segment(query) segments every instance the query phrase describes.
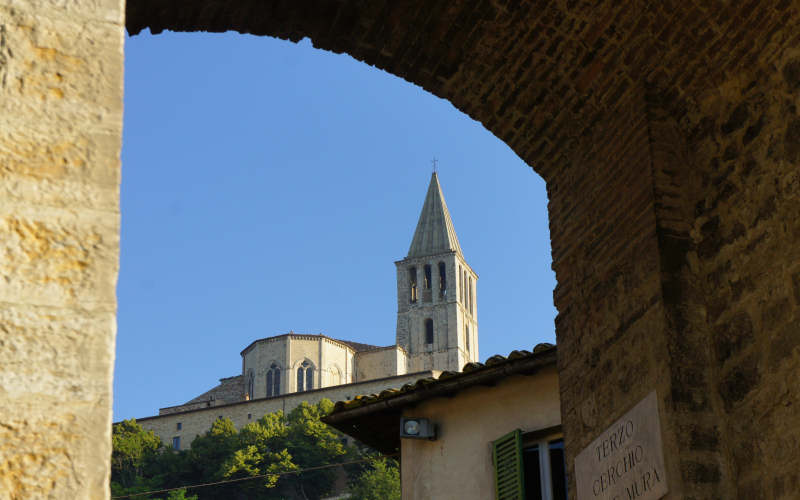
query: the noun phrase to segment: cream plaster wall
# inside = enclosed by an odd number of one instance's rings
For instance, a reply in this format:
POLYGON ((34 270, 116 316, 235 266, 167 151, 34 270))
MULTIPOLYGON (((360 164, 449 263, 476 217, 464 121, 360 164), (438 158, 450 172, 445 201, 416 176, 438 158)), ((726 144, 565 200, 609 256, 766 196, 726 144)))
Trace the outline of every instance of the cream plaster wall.
POLYGON ((527 432, 553 427, 561 424, 558 380, 555 366, 531 376, 513 376, 493 387, 478 387, 467 389, 450 398, 439 398, 424 402, 404 412, 404 416, 429 418, 438 425, 439 435, 436 441, 401 439, 401 475, 403 500, 453 499, 466 500, 482 500, 494 498, 494 485, 491 449, 491 442, 517 428, 527 432))
POLYGON ((123 1, 117 0, 0 0, 0 277, 0 498, 106 498, 109 493, 110 433, 116 302, 115 289, 118 269, 120 152, 122 120, 123 65, 123 1))
POLYGON ((286 413, 297 407, 303 401, 315 404, 325 398, 334 401, 352 399, 358 395, 378 393, 388 388, 397 388, 425 377, 438 376, 438 372, 423 372, 360 383, 343 385, 299 393, 294 393, 272 398, 264 398, 221 406, 199 409, 193 411, 138 419, 143 428, 154 431, 166 445, 171 445, 173 437, 181 437, 181 448, 186 448, 194 438, 208 431, 215 419, 220 417, 230 418, 238 429, 266 414, 280 410, 286 413), (182 423, 181 430, 177 430, 177 422, 182 423))

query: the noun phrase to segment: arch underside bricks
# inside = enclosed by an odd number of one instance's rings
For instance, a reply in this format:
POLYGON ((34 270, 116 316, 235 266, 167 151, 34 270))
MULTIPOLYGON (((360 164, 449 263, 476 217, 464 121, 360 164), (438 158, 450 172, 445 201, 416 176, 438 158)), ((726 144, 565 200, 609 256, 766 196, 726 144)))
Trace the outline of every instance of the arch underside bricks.
POLYGON ((407 80, 446 100, 493 132, 546 180, 549 194, 553 264, 559 284, 554 292, 562 405, 568 463, 611 422, 655 388, 658 392, 671 496, 735 498, 758 492, 778 499, 800 485, 800 425, 800 405, 784 404, 800 397, 795 380, 800 370, 800 249, 797 216, 800 211, 800 119, 797 112, 800 83, 799 13, 796 1, 768 2, 390 1, 130 0, 127 5, 127 31, 236 31, 297 41, 308 36, 316 47, 348 55, 407 80), (794 444, 794 452, 784 452, 786 440, 794 444))

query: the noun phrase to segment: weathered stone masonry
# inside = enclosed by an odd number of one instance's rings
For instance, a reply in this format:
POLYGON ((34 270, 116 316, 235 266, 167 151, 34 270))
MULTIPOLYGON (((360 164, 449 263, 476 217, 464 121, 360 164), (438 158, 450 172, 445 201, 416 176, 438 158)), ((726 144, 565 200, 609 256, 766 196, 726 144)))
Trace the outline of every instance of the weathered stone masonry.
POLYGON ((123 50, 123 3, 119 0, 70 1, 28 0, 0 0, 0 498, 103 498, 108 496, 112 383, 116 305, 115 298, 119 240, 119 155, 122 121, 123 50))
MULTIPOLYGON (((553 257, 563 423, 569 462, 596 434, 655 387, 658 393, 671 498, 790 498, 800 487, 800 386, 800 235, 800 6, 793 0, 693 1, 393 1, 129 0, 126 21, 129 31, 237 31, 296 40, 308 35, 317 47, 350 55, 406 79, 453 103, 508 144, 546 180, 549 192, 553 257)), ((109 424, 118 226, 118 155, 121 121, 122 13, 120 0, 0 0, 0 269, 1 339, 0 488, 7 496, 100 497, 107 494, 109 435, 97 440, 97 430, 109 424)))

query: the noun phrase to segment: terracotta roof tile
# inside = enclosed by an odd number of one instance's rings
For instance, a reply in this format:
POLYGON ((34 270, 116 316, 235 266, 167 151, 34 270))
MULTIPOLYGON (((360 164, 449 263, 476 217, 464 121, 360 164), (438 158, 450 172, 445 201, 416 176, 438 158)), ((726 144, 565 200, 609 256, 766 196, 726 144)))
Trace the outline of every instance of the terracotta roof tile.
POLYGON ((351 400, 336 402, 331 415, 402 395, 436 386, 443 382, 453 380, 509 363, 519 360, 537 357, 556 348, 553 344, 542 343, 535 346, 533 351, 521 350, 512 351, 508 356, 496 355, 492 356, 483 363, 473 362, 465 365, 461 372, 444 371, 437 378, 429 377, 420 379, 412 383, 406 384, 399 389, 386 389, 379 394, 359 395, 351 400))

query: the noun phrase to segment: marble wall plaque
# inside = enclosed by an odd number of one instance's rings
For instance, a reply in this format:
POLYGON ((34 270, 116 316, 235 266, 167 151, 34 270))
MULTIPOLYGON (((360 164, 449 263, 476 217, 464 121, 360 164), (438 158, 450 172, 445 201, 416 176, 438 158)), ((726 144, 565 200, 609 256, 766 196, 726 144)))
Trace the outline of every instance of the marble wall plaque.
POLYGON ((654 390, 605 431, 595 440, 575 457, 575 470, 578 500, 658 500, 668 492, 662 448, 657 396, 654 390))

